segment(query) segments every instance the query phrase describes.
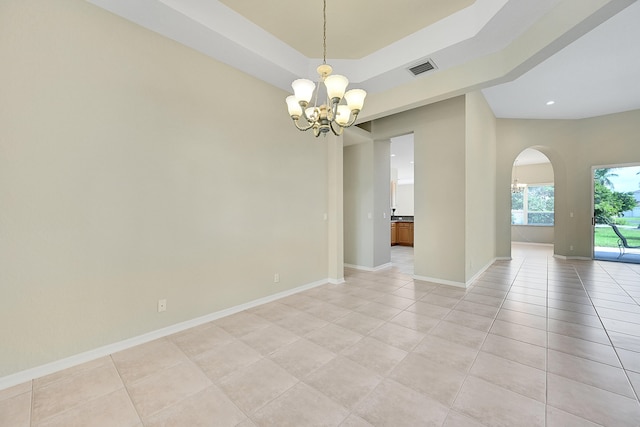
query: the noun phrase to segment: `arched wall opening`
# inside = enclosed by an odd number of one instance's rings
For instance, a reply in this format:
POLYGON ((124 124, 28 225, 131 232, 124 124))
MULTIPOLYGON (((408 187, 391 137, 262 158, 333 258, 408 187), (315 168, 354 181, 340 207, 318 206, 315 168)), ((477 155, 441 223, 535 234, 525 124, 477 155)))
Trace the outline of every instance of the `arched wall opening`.
POLYGON ((512 238, 511 223, 511 195, 510 188, 513 181, 512 175, 516 159, 520 153, 527 149, 534 149, 543 154, 549 161, 553 172, 554 194, 553 255, 563 257, 570 253, 567 241, 567 234, 571 232, 568 227, 574 225, 570 220, 571 213, 569 207, 573 202, 573 197, 567 189, 569 185, 567 175, 566 165, 563 156, 555 149, 545 145, 527 144, 522 141, 518 141, 524 144, 515 144, 506 149, 497 151, 497 183, 499 190, 497 194, 496 231, 496 246, 498 259, 510 259, 512 238))
POLYGON ((519 153, 513 163, 510 188, 511 192, 511 243, 525 243, 541 245, 553 245, 555 224, 554 218, 555 206, 555 183, 553 166, 547 156, 539 150, 532 148, 527 148, 519 153))

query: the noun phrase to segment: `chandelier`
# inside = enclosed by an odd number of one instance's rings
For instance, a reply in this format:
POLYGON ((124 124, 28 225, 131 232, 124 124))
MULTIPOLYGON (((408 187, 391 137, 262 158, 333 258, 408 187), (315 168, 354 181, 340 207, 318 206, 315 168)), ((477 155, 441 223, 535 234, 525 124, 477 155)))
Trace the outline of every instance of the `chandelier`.
POLYGON ((526 184, 520 184, 517 179, 514 179, 511 185, 511 192, 514 194, 521 193, 523 192, 525 187, 526 187, 526 184))
POLYGON ((512 170, 513 180, 511 186, 511 193, 514 194, 525 192, 524 191, 526 184, 522 184, 518 182, 517 175, 517 164, 518 160, 516 159, 514 163, 513 172, 512 170))
POLYGON ((332 67, 326 63, 326 0, 324 0, 323 13, 323 63, 316 68, 319 76, 317 90, 314 82, 307 79, 297 79, 291 84, 295 94, 287 97, 286 102, 288 106, 288 111, 297 129, 304 131, 312 129, 316 138, 321 134, 326 135, 330 130, 337 136, 341 135, 344 129, 354 124, 358 114, 361 110, 367 93, 361 89, 352 89, 345 92, 349 82, 345 76, 332 74, 332 67), (318 95, 323 84, 325 88, 326 97, 324 102, 318 105, 318 95), (313 106, 309 106, 314 95, 315 89, 315 96, 313 106), (300 123, 300 117, 304 117, 304 121, 300 123), (340 103, 344 99, 345 103, 340 103))

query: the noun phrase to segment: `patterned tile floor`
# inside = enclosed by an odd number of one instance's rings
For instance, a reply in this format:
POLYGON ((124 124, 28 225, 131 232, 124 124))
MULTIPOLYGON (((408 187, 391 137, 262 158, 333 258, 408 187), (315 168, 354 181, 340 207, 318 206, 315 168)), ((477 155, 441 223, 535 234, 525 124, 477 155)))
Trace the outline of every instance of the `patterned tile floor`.
POLYGON ((547 247, 514 246, 512 261, 496 262, 467 290, 412 280, 406 272, 412 267, 411 250, 394 250, 395 267, 375 273, 348 270, 345 285, 325 285, 21 385, 0 391, 0 425, 5 426, 472 426, 640 426, 640 266, 617 263, 556 260, 547 247))

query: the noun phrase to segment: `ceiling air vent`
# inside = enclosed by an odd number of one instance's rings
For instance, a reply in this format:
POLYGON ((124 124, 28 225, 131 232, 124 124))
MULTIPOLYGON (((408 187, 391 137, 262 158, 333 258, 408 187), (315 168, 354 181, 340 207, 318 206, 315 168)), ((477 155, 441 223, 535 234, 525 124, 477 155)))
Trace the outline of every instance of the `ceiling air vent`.
POLYGON ((409 68, 409 71, 415 76, 417 76, 433 70, 436 69, 436 66, 430 59, 425 62, 416 65, 409 68))

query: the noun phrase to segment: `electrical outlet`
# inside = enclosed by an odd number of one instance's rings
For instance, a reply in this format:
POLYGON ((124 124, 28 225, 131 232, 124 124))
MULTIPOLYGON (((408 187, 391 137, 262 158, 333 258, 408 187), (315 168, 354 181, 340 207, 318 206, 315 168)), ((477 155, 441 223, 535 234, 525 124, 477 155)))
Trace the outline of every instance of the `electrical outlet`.
POLYGON ((274 283, 279 283, 280 279, 279 273, 275 273, 274 276, 274 283))
POLYGON ((573 251, 574 250, 574 246, 572 245, 570 245, 570 251, 573 251))
POLYGON ((158 312, 162 312, 166 311, 167 307, 167 303, 166 299, 159 299, 158 302, 157 308, 158 312))

